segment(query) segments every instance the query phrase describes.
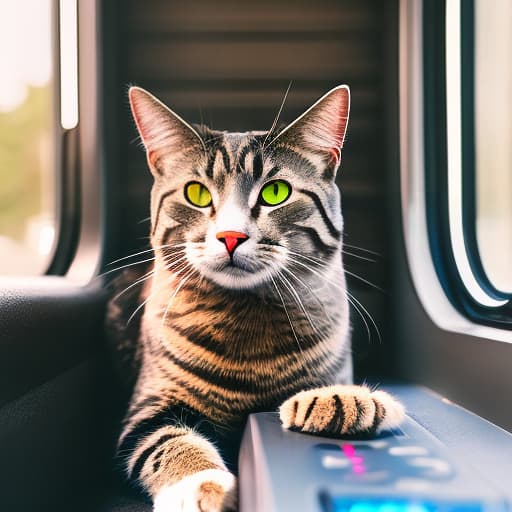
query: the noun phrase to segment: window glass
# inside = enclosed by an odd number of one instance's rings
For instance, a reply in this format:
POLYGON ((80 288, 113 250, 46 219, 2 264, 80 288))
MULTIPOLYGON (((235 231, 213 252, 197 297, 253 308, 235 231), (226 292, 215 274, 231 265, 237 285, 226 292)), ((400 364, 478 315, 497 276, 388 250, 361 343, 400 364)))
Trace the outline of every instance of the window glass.
POLYGON ((56 222, 55 203, 56 169, 55 146, 55 122, 52 37, 52 0, 0 0, 0 228, 0 274, 39 274, 45 271, 52 253, 56 222))
POLYGON ((485 272, 496 289, 505 292, 512 292, 512 2, 508 0, 493 0, 491 9, 488 0, 474 0, 475 20, 475 154, 477 237, 480 255, 485 272))

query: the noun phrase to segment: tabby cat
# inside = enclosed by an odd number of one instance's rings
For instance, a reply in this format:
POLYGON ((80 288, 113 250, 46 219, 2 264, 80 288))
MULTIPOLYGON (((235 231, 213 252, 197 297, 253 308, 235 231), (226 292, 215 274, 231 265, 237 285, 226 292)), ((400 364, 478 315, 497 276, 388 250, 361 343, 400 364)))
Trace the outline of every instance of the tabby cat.
POLYGON ((352 385, 349 312, 342 258, 342 221, 339 190, 335 184, 349 113, 350 95, 348 86, 339 86, 327 93, 305 113, 281 131, 228 133, 188 124, 147 91, 134 86, 129 91, 130 104, 154 180, 151 196, 151 241, 154 258, 151 271, 135 280, 131 274, 128 288, 141 284, 136 303, 123 303, 124 294, 110 303, 110 326, 119 336, 129 314, 143 310, 135 353, 138 376, 119 442, 119 454, 123 459, 128 477, 139 484, 152 498, 155 512, 204 511, 236 510, 236 458, 243 424, 250 412, 278 410, 284 429, 319 435, 332 436, 375 432, 398 425, 405 414, 400 403, 383 391, 352 385))

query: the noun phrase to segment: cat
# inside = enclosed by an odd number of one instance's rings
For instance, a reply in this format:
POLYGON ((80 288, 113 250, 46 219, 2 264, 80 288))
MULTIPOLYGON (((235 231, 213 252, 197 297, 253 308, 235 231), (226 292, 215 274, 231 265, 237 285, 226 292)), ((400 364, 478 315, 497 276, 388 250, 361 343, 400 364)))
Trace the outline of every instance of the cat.
POLYGON ((110 325, 120 339, 127 315, 143 311, 132 356, 138 375, 117 447, 129 479, 139 484, 152 499, 155 512, 236 510, 236 461, 241 433, 248 414, 259 411, 278 411, 284 429, 316 435, 370 434, 398 426, 404 416, 403 406, 386 392, 352 384, 349 310, 342 259, 343 226, 339 191, 335 182, 349 115, 350 91, 344 84, 329 91, 296 120, 280 131, 236 133, 223 132, 188 124, 150 93, 136 86, 128 90, 132 112, 154 180, 151 196, 151 242, 154 255, 153 268, 146 275, 129 274, 119 288, 140 285, 140 292, 122 295, 109 306, 110 325))

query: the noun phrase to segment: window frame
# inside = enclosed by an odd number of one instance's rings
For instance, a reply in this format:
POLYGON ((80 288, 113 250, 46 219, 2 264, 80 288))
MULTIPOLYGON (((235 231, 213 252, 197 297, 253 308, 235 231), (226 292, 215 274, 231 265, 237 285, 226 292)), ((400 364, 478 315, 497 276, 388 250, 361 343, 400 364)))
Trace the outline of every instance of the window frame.
MULTIPOLYGON (((400 144, 402 211, 405 247, 411 276, 421 303, 435 324, 442 329, 484 338, 512 342, 511 324, 495 316, 497 309, 485 307, 476 302, 464 286, 455 262, 449 228, 446 144, 446 101, 444 23, 440 23, 439 16, 444 18, 445 0, 433 0, 426 2, 419 0, 401 0, 400 7, 400 144)), ((472 213, 470 207, 463 214, 466 224, 472 213)), ((464 205, 471 204, 466 185, 464 205)), ((506 311, 500 309, 500 315, 510 315, 508 303, 506 311)))
POLYGON ((474 140, 474 69, 473 0, 466 0, 460 3, 461 25, 461 82, 465 86, 460 88, 461 114, 461 168, 454 171, 461 173, 462 198, 462 232, 465 251, 471 273, 480 289, 492 299, 506 303, 501 306, 492 307, 481 304, 468 289, 457 264, 451 228, 449 207, 450 195, 449 184, 447 108, 446 43, 446 0, 423 2, 424 83, 425 166, 427 222, 430 248, 440 282, 446 294, 457 310, 475 322, 493 327, 512 329, 512 303, 507 296, 494 288, 486 276, 480 259, 476 237, 475 151, 474 140))
POLYGON ((100 0, 89 2, 77 2, 77 11, 78 123, 74 128, 66 129, 61 126, 60 40, 59 21, 59 0, 54 0, 55 17, 56 79, 58 142, 57 198, 59 202, 57 206, 58 218, 53 256, 46 274, 61 276, 74 284, 87 284, 95 277, 102 263, 105 217, 104 199, 105 193, 105 160, 103 140, 103 117, 101 89, 103 77, 102 68, 101 13, 103 6, 100 0))
MULTIPOLYGON (((54 124, 56 160, 55 199, 55 210, 56 214, 55 237, 52 252, 45 274, 50 275, 64 275, 69 268, 77 247, 80 222, 80 191, 79 186, 80 178, 78 157, 79 125, 71 129, 64 129, 61 124, 61 99, 62 95, 61 84, 61 61, 60 0, 52 0, 54 72, 54 124)), ((76 29, 78 33, 78 19, 76 29)))

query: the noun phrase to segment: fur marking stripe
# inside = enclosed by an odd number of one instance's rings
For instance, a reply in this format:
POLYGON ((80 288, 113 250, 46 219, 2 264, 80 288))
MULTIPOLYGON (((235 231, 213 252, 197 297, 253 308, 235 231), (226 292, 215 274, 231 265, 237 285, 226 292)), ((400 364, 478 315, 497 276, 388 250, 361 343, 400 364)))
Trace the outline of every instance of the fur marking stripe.
POLYGON ((330 219, 318 195, 310 190, 300 189, 299 192, 303 193, 312 199, 319 212, 331 235, 334 239, 340 240, 341 236, 340 232, 334 225, 330 219))
POLYGON ((314 176, 318 175, 318 168, 305 156, 291 147, 287 145, 280 145, 284 153, 288 158, 286 160, 288 161, 286 166, 294 170, 296 169, 301 171, 303 173, 314 176))
POLYGON ((219 149, 221 153, 224 165, 227 174, 231 174, 231 164, 229 155, 225 147, 221 145, 219 149))
POLYGON ((364 415, 366 412, 366 408, 362 401, 357 397, 354 397, 356 407, 357 411, 356 414, 356 418, 353 427, 357 429, 358 429, 361 423, 361 419, 364 415))
POLYGON ((312 413, 317 401, 318 397, 314 397, 307 409, 304 418, 304 425, 305 425, 312 413))
POLYGON ((386 414, 385 408, 382 403, 378 400, 372 397, 372 400, 375 406, 375 414, 372 426, 371 427, 371 432, 375 432, 384 419, 386 414))
POLYGON ((254 154, 253 161, 253 177, 255 181, 260 179, 262 175, 263 171, 263 161, 261 151, 256 150, 254 154))
POLYGON ((173 194, 178 190, 176 189, 172 189, 162 194, 159 199, 156 212, 155 222, 152 229, 152 233, 150 234, 154 235, 157 228, 161 209, 163 201, 168 197, 173 194))
POLYGON ((275 176, 281 170, 280 167, 276 166, 275 166, 266 174, 265 179, 269 179, 275 176))
POLYGON ((167 406, 158 413, 140 421, 134 424, 130 425, 128 420, 126 427, 127 431, 118 447, 117 452, 120 457, 126 455, 130 456, 137 444, 144 435, 155 431, 165 426, 174 425, 176 422, 176 418, 173 418, 167 406))
POLYGON ((131 473, 130 478, 134 479, 138 479, 141 471, 143 467, 147 460, 153 452, 165 442, 175 438, 187 434, 185 432, 178 434, 174 435, 168 434, 162 435, 158 440, 153 443, 147 448, 138 456, 137 460, 134 465, 131 473))
MULTIPOLYGON (((182 340, 176 339, 175 349, 181 351, 173 355, 177 357, 183 357, 179 355, 184 353, 187 360, 202 361, 220 370, 238 372, 244 371, 245 361, 254 361, 259 362, 261 367, 269 368, 267 373, 255 373, 267 379, 275 380, 275 375, 279 375, 283 378, 278 382, 285 383, 294 378, 307 375, 304 373, 299 375, 304 363, 295 356, 293 351, 290 358, 290 350, 278 357, 275 353, 263 355, 255 354, 247 355, 244 361, 229 359, 203 347, 196 345, 192 342, 193 347, 189 347, 190 339, 182 340)), ((324 369, 327 374, 333 374, 337 373, 345 360, 344 354, 333 357, 331 349, 327 346, 322 346, 323 342, 312 348, 308 354, 308 361, 317 367, 324 369)), ((152 357, 159 359, 167 355, 168 348, 160 347, 151 352, 152 357)), ((188 314, 186 309, 182 314, 183 317, 188 314)), ((180 312, 175 312, 178 317, 180 312)), ((226 327, 225 321, 222 326, 226 327)))
POLYGON ((295 402, 294 400, 293 406, 292 417, 290 422, 293 426, 295 423, 295 422, 298 410, 298 406, 299 404, 297 400, 295 402))
MULTIPOLYGON (((205 334, 200 326, 191 326, 184 328, 180 327, 173 323, 170 327, 174 330, 181 336, 185 338, 192 344, 212 352, 218 356, 223 356, 228 362, 230 357, 228 353, 226 343, 216 339, 209 334, 205 334)), ((299 337, 300 347, 295 344, 290 345, 280 343, 272 352, 272 355, 276 356, 291 355, 301 353, 306 350, 318 347, 321 343, 314 334, 303 336, 299 337)), ((246 362, 262 360, 262 354, 255 355, 247 355, 246 362)), ((289 337, 292 339, 292 334, 290 329, 289 337)), ((331 333, 325 332, 326 336, 331 333)), ((239 358, 235 354, 236 360, 239 358)))
MULTIPOLYGON (((305 371, 301 372, 302 368, 299 368, 291 374, 284 373, 279 379, 261 376, 259 382, 256 378, 252 380, 246 375, 237 376, 233 375, 229 375, 229 368, 225 367, 209 368, 205 366, 201 366, 188 363, 180 359, 166 349, 165 354, 172 362, 183 370, 208 383, 215 383, 215 386, 227 390, 254 395, 274 388, 278 385, 284 389, 288 388, 291 384, 296 385, 297 381, 306 376, 305 371)), ((258 374, 254 376, 258 379, 258 374)))
POLYGON ((222 368, 214 371, 201 366, 190 364, 178 358, 171 352, 167 350, 166 355, 172 362, 183 370, 208 383, 214 382, 216 386, 222 388, 233 391, 237 391, 241 393, 254 393, 253 384, 249 382, 244 382, 243 378, 241 379, 231 376, 225 376, 222 368))
POLYGON ((246 171, 245 166, 245 160, 250 151, 254 151, 255 155, 259 149, 260 150, 260 142, 256 140, 252 140, 242 148, 239 153, 237 167, 237 172, 239 173, 243 171, 246 171))
POLYGON ((344 410, 342 401, 338 395, 333 395, 333 399, 335 404, 335 408, 334 413, 328 425, 325 427, 325 431, 331 433, 340 433, 344 422, 344 410))
MULTIPOLYGON (((160 246, 167 245, 169 241, 171 233, 178 227, 180 226, 176 225, 171 227, 166 227, 159 244, 160 246)), ((165 247, 164 250, 167 249, 172 249, 172 247, 165 247)))
POLYGON ((315 248, 319 251, 327 255, 331 255, 338 249, 335 247, 324 243, 315 228, 293 224, 293 228, 297 230, 306 234, 310 239, 315 248))
POLYGON ((251 209, 251 215, 254 219, 258 219, 259 216, 261 211, 261 205, 258 201, 251 209))
POLYGON ((207 177, 212 178, 213 178, 213 172, 214 164, 216 159, 217 151, 213 151, 210 155, 208 159, 207 167, 205 172, 207 177))

